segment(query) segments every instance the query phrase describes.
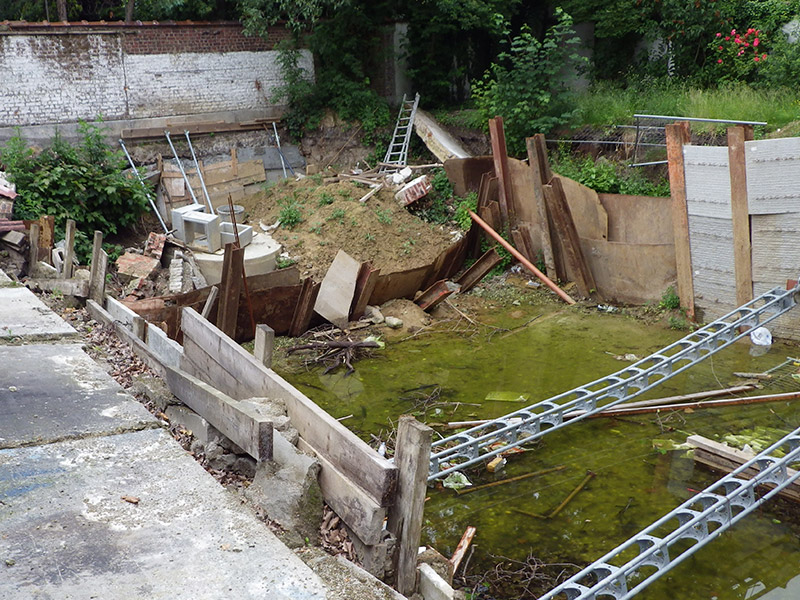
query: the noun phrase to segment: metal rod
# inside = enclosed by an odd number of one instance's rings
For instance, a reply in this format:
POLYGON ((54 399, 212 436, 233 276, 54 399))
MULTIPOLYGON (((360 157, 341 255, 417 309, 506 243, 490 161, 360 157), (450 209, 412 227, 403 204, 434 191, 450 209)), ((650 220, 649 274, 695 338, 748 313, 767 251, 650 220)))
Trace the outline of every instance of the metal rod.
POLYGON ((565 469, 566 465, 561 465, 556 467, 540 470, 535 472, 529 473, 484 484, 455 490, 457 495, 462 495, 476 491, 498 486, 542 475, 547 474, 565 469))
POLYGON ((200 204, 196 197, 180 160, 173 144, 171 140, 169 131, 165 130, 165 135, 169 145, 172 151, 180 171, 187 187, 193 200, 194 204, 200 204))
POLYGON ((293 175, 295 174, 291 166, 286 159, 281 147, 280 141, 275 122, 273 122, 272 125, 277 147, 281 160, 284 178, 288 177, 287 176, 286 168, 288 164, 288 166, 293 175))
POLYGON ((668 160, 664 160, 662 161, 656 161, 640 163, 633 163, 628 165, 628 167, 632 167, 651 166, 663 164, 668 164, 668 160))
POLYGON ((198 161, 196 157, 190 137, 189 131, 185 130, 185 135, 189 149, 190 149, 196 170, 209 210, 211 215, 215 214, 204 180, 198 161))
MULTIPOLYGON (((249 291, 245 269, 245 258, 243 254, 242 259, 242 271, 243 285, 250 318, 251 326, 254 335, 255 335, 256 327, 250 294, 249 291)), ((241 248, 238 232, 238 226, 236 220, 231 194, 228 194, 228 206, 229 206, 231 222, 233 227, 235 244, 237 248, 241 248)))
POLYGON ((538 269, 501 236, 496 232, 474 212, 469 211, 470 217, 496 241, 515 257, 522 264, 563 300, 572 306, 576 301, 560 288, 538 269))
POLYGON ((634 118, 657 119, 665 120, 684 121, 719 123, 725 123, 741 125, 757 125, 764 126, 768 124, 767 122, 731 120, 703 118, 697 118, 677 116, 656 115, 638 114, 633 114, 634 118))
MULTIPOLYGON (((577 139, 547 139, 546 143, 580 143, 595 144, 616 145, 629 144, 631 143, 623 140, 612 141, 577 139)), ((659 147, 666 147, 666 144, 640 142, 638 146, 659 147)))
POLYGON ((145 194, 154 212, 163 228, 165 233, 170 232, 162 217, 150 193, 149 189, 145 183, 126 148, 123 139, 118 139, 124 153, 130 164, 132 169, 140 183, 145 190, 145 194))

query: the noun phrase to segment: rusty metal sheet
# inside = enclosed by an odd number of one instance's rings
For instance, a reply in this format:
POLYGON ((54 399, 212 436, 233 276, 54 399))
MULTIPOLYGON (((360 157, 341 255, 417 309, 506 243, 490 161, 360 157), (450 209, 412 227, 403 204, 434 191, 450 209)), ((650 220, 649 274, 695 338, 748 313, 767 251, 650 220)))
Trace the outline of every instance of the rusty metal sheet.
POLYGON ((420 294, 414 302, 421 308, 427 311, 433 308, 449 296, 460 290, 460 285, 451 281, 445 280, 439 280, 420 294))

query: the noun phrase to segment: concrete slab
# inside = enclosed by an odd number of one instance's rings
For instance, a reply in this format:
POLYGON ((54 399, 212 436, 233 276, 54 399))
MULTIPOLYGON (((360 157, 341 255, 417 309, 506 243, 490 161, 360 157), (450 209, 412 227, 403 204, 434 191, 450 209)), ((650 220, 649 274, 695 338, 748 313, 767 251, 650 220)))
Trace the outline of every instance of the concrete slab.
POLYGON ((29 290, 23 287, 0 287, 0 338, 50 339, 58 337, 77 334, 75 330, 51 310, 29 290))
POLYGON ((217 600, 224 598, 271 600, 323 600, 327 593, 322 581, 291 552, 232 494, 226 491, 163 430, 148 431, 62 442, 45 446, 0 450, 0 597, 9 600, 87 600, 91 598, 113 598, 117 600, 217 600), (124 500, 122 496, 139 500, 137 505, 124 500))
POLYGON ((69 438, 122 432, 157 426, 157 421, 140 403, 124 392, 116 382, 76 344, 35 344, 19 346, 0 346, 0 448, 51 442, 69 438))

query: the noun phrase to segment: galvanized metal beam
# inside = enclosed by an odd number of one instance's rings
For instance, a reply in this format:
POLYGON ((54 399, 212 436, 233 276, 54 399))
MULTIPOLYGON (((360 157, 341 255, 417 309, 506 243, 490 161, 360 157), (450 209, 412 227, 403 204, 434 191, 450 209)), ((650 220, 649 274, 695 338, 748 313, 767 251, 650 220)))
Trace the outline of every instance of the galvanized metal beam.
POLYGON ((513 447, 526 444, 612 406, 626 401, 653 388, 741 338, 754 329, 771 321, 795 306, 798 287, 788 290, 775 288, 657 352, 613 374, 454 435, 435 442, 432 449, 429 480, 443 477, 452 472, 480 463, 513 447), (568 421, 564 419, 565 414, 573 411, 586 411, 568 421))
POLYGON ((800 472, 788 473, 788 465, 800 460, 800 427, 729 474, 697 494, 613 550, 543 596, 539 600, 550 600, 558 597, 568 600, 595 600, 599 598, 630 599, 654 581, 696 552, 799 478, 800 472), (755 489, 764 484, 773 485, 762 496, 757 496, 755 489), (739 476, 749 469, 758 471, 750 480, 739 476), (638 554, 625 561, 621 555, 629 556, 632 551, 638 554))

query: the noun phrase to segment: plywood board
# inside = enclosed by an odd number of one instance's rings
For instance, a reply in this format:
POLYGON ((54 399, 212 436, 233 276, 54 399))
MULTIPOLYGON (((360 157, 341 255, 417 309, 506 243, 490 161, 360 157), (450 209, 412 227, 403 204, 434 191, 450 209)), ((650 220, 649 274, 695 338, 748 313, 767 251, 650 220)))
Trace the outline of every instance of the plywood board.
POLYGON ((599 199, 597 192, 567 177, 559 176, 561 180, 564 191, 578 235, 583 238, 594 239, 608 239, 608 216, 605 209, 599 199))
POLYGON ((337 253, 322 282, 314 307, 315 312, 338 327, 342 328, 346 326, 349 319, 350 308, 352 304, 359 272, 361 264, 341 249, 337 253))
POLYGON ((800 207, 800 137, 750 141, 745 142, 745 155, 748 186, 748 201, 750 214, 773 214, 799 211, 800 207))
POLYGON ((600 201, 606 210, 608 217, 608 241, 632 244, 673 244, 673 230, 671 204, 671 199, 654 197, 613 194, 599 194, 600 201))

